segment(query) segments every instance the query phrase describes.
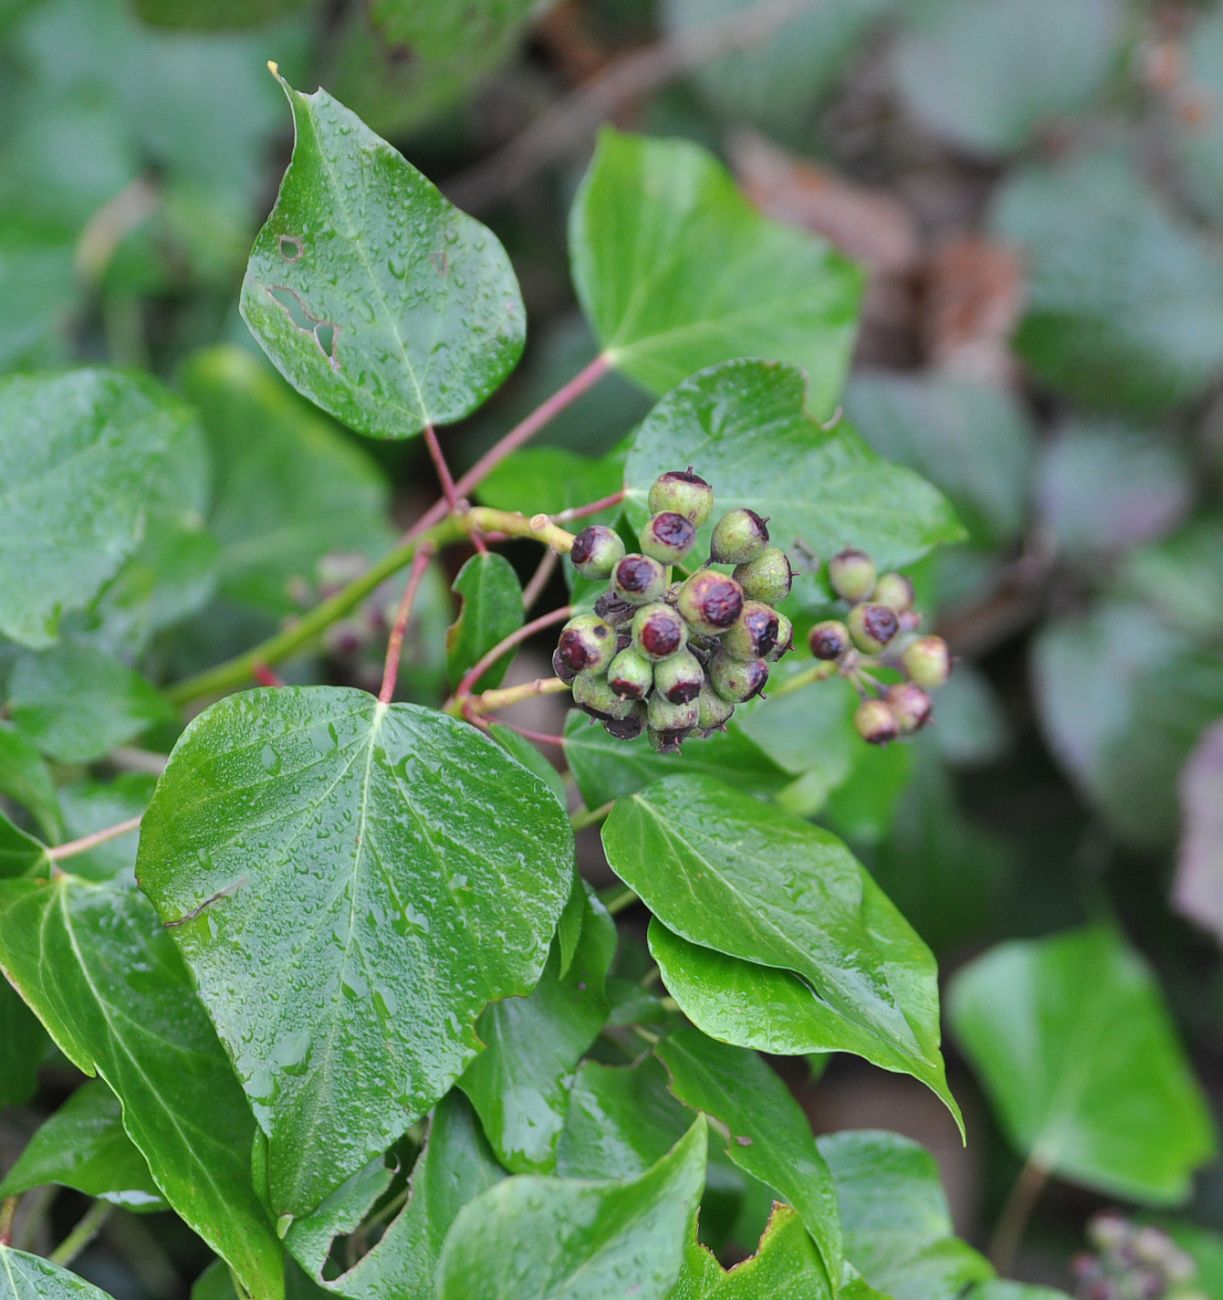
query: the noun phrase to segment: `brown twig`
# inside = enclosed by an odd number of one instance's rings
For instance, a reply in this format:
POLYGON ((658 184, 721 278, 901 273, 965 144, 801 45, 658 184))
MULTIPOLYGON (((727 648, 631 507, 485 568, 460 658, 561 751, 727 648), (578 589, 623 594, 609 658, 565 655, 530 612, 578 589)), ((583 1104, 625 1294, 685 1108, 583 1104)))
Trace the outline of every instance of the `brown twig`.
POLYGON ((432 546, 424 546, 414 555, 405 588, 389 636, 383 676, 378 698, 381 704, 389 704, 394 693, 402 651, 403 641, 417 591, 426 569, 434 553, 432 546))
POLYGON ((141 822, 141 816, 135 816, 77 839, 47 849, 47 855, 54 863, 85 852, 110 840, 138 829, 141 822))
POLYGON ((559 562, 559 556, 556 551, 548 549, 544 553, 535 570, 523 591, 523 609, 528 611, 537 603, 547 586, 559 562))

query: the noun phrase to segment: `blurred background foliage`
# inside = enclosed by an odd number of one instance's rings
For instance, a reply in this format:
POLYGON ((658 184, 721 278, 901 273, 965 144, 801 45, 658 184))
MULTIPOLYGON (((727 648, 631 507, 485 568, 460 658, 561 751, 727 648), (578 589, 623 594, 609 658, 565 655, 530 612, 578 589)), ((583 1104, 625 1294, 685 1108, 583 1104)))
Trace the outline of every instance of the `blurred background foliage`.
MULTIPOLYGON (((971 1134, 966 1152, 917 1090, 836 1059, 816 1087, 790 1072, 817 1130, 880 1124, 925 1140, 940 1160, 959 1231, 982 1242, 1042 1124, 1087 1125, 1082 1098, 1009 1095, 1023 1060, 1079 1045, 1104 1096, 1144 1094, 1144 1052, 1161 1050, 1168 1006, 1213 1110, 1223 1106, 1223 505, 1223 8, 1132 0, 522 0, 0 0, 0 371, 101 361, 150 368, 196 404, 213 465, 212 482, 194 484, 90 618, 111 654, 149 653, 161 676, 179 675, 245 647, 389 542, 384 508, 403 519, 432 499, 433 477, 418 445, 360 443, 292 394, 255 350, 235 310, 246 255, 292 146, 283 96, 263 65, 273 57, 296 86, 324 84, 505 241, 524 289, 531 336, 518 374, 446 447, 460 466, 590 359, 595 349, 573 299, 564 252, 566 213, 599 122, 698 140, 722 155, 754 204, 821 234, 867 268, 870 284, 845 408, 877 450, 922 472, 955 502, 970 539, 918 566, 913 578, 963 660, 920 744, 875 752, 850 744, 842 700, 814 692, 788 703, 781 729, 761 709, 737 737, 743 768, 849 839, 949 972, 1000 941, 1060 937, 997 951, 954 984, 950 1051, 971 1134), (1089 1033, 1067 989, 1108 988, 1089 1033), (1012 1038, 987 1032, 1002 1010, 1016 1017, 1012 1038), (124 618, 153 590, 153 619, 124 618)), ((506 463, 485 488, 490 504, 556 510, 616 489, 617 461, 599 461, 649 408, 648 395, 614 377, 559 418, 530 456, 506 463)), ((1113 1196, 1154 1206, 1189 1193, 1161 1181, 1155 1152, 1135 1180, 1121 1159, 1067 1161, 1039 1206, 1018 1274, 1072 1289, 1068 1267, 1088 1216, 1113 1196)), ((171 1295, 200 1263, 188 1231, 121 1214, 92 1255, 91 1275, 118 1295, 171 1295)), ((434 700, 445 687, 444 634, 455 600, 440 576, 427 588, 408 654, 411 691, 434 700)), ((1214 1164, 1199 1179, 1175 1231, 1200 1260, 1205 1291, 1223 1296, 1223 1247, 1203 1226, 1223 1224, 1223 1169, 1214 1164)), ((83 777, 64 798, 62 834, 79 835, 143 807, 151 777, 132 773, 102 788, 83 777)), ((381 608, 334 630, 322 657, 297 672, 370 685, 381 608)), ((2 1169, 57 1098, 54 1078, 0 1130, 2 1169)), ((1165 1071, 1151 1101, 1190 1143, 1195 1100, 1165 1071)), ((131 868, 122 840, 98 852, 101 875, 131 868)), ((34 1032, 1 984, 4 1033, 34 1032)), ((0 1076, 0 1100, 28 1102, 34 1080, 0 1076)), ((576 775, 599 792, 594 746, 576 775)), ((5 789, 38 816, 40 792, 5 789)))

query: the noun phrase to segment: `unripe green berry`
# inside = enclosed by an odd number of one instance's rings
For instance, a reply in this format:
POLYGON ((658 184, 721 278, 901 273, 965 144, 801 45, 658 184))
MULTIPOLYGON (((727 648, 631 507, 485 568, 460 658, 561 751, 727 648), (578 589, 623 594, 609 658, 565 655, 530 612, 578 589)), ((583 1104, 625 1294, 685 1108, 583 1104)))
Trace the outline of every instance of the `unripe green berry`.
POLYGON ((665 567, 653 558, 636 553, 624 556, 616 565, 613 576, 613 589, 616 596, 632 605, 640 606, 661 599, 667 588, 665 567))
POLYGON ((840 620, 825 620, 814 625, 808 635, 809 646, 815 658, 826 661, 834 661, 843 657, 851 648, 852 644, 848 627, 840 620))
POLYGON ((696 527, 687 517, 676 512, 661 512, 652 516, 640 533, 640 544, 642 552, 666 565, 681 562, 691 549, 696 539, 696 527))
POLYGON ((625 553, 625 546, 619 535, 611 528, 601 525, 590 525, 576 535, 570 553, 570 557, 577 571, 584 577, 595 579, 607 577, 625 553))
POLYGON ((872 602, 889 606, 899 614, 911 610, 915 600, 915 594, 912 582, 905 575, 895 572, 888 572, 878 578, 871 596, 872 602))
POLYGON ((590 715, 603 720, 627 718, 636 701, 622 698, 613 692, 605 676, 584 672, 578 674, 571 686, 574 702, 590 715))
POLYGON ((636 739, 646 727, 647 707, 643 701, 633 702, 632 710, 622 718, 603 719, 604 730, 616 739, 627 740, 636 739))
POLYGON ((862 653, 875 654, 881 652, 899 631, 899 620, 895 611, 888 606, 862 602, 851 609, 847 619, 847 625, 854 644, 862 653))
POLYGON ((932 702, 928 693, 914 682, 904 682, 892 686, 887 690, 886 699, 896 721, 900 734, 909 734, 919 729, 928 722, 932 714, 932 702))
POLYGON ((854 724, 860 736, 869 743, 883 745, 895 739, 900 731, 897 720, 888 704, 882 699, 870 699, 862 702, 855 711, 854 724))
POLYGON ((746 597, 774 605, 785 599, 790 594, 793 580, 793 571, 787 554, 779 548, 770 546, 754 559, 737 565, 733 575, 743 588, 746 597))
POLYGON ((946 642, 940 637, 931 635, 918 638, 905 648, 901 656, 901 665, 914 683, 928 690, 939 687, 947 681, 951 670, 950 652, 946 642))
POLYGON ((608 682, 613 692, 620 697, 632 700, 645 699, 654 684, 654 666, 651 660, 630 646, 618 652, 608 668, 608 682))
POLYGON ((829 581, 838 595, 852 604, 865 600, 872 594, 876 580, 876 567, 868 555, 860 550, 847 547, 828 561, 827 569, 829 581))
POLYGON ((685 471, 670 471, 659 476, 649 490, 647 504, 652 514, 663 512, 674 512, 685 516, 698 528, 708 519, 714 504, 713 490, 708 483, 689 469, 685 471))
POLYGON ((738 565, 755 560, 765 549, 769 540, 767 521, 750 509, 738 508, 727 513, 715 526, 712 537, 710 553, 711 561, 738 565))
POLYGON ((738 620, 722 637, 721 646, 724 652, 742 660, 765 659, 776 648, 780 627, 778 615, 770 606, 758 601, 746 601, 738 620))
POLYGON ((570 619, 564 626, 558 643, 557 652, 562 663, 573 673, 603 673, 616 653, 617 639, 615 631, 609 623, 594 614, 583 614, 570 619))
POLYGON ((770 662, 775 662, 779 660, 793 648, 794 636, 794 630, 791 620, 785 615, 777 611, 778 629, 775 647, 764 657, 770 662))
POLYGON ((710 685, 722 699, 732 703, 739 703, 750 699, 761 692, 768 680, 769 670, 767 663, 762 660, 744 661, 720 652, 710 662, 708 672, 710 685))
POLYGON ((692 653, 685 649, 659 662, 653 670, 655 694, 661 695, 671 703, 686 703, 698 697, 705 680, 704 668, 692 653))
POLYGON ((683 649, 687 639, 687 631, 684 621, 674 608, 662 602, 654 602, 639 609, 633 619, 632 628, 633 645, 650 660, 663 660, 683 649))
POLYGON ((735 579, 711 569, 702 569, 690 576, 683 584, 676 599, 676 607, 694 631, 707 636, 719 636, 735 623, 743 609, 744 599, 741 587, 735 579))
POLYGON ((649 699, 647 711, 647 721, 651 731, 679 733, 681 737, 696 728, 699 718, 699 706, 695 698, 680 703, 670 702, 656 691, 649 699))
POLYGON ((702 688, 698 697, 698 727, 705 732, 722 729, 734 713, 735 704, 723 699, 707 684, 702 688))

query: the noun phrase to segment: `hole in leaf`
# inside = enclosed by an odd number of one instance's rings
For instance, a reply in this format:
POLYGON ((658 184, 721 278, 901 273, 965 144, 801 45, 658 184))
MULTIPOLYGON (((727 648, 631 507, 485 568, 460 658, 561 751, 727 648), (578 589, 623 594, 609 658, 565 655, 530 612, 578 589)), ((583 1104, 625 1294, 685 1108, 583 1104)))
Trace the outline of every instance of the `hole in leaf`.
POLYGON ((268 286, 269 296, 285 311, 293 325, 303 332, 311 335, 333 370, 338 372, 341 367, 336 351, 340 327, 333 321, 315 316, 306 306, 297 292, 285 285, 268 286))
POLYGON ((334 347, 337 328, 331 321, 318 321, 314 328, 314 333, 317 340, 324 353, 330 360, 334 360, 334 347))
POLYGON ((286 261, 295 262, 301 259, 304 252, 304 243, 299 237, 290 235, 280 235, 278 242, 278 250, 280 254, 286 261))

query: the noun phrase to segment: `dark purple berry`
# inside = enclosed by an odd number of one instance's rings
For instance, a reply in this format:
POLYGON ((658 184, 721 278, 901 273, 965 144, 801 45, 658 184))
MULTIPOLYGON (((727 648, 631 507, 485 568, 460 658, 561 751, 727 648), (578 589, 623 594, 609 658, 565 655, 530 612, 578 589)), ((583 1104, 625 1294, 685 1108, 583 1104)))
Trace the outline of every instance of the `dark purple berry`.
POLYGON ((591 525, 579 532, 575 538, 570 553, 570 557, 575 567, 583 576, 594 579, 607 577, 620 559, 625 555, 625 545, 614 529, 601 525, 591 525))
POLYGON ((576 675, 575 671, 569 667, 562 657, 559 647, 552 654, 552 667, 555 675, 567 684, 572 682, 576 675))
POLYGON ((835 661, 843 657, 851 649, 851 640, 849 630, 843 622, 836 620, 826 620, 814 625, 808 635, 809 646, 815 658, 826 661, 835 661))
POLYGON ((696 526, 685 516, 675 512, 661 512, 653 516, 641 531, 640 542, 642 552, 666 565, 681 562, 691 549, 696 539, 696 526))
POLYGON ((614 570, 613 582, 615 594, 630 604, 638 606, 661 599, 667 586, 664 566, 655 559, 639 554, 630 554, 621 559, 614 570))
POLYGON ((909 734, 919 729, 929 721, 932 713, 932 701, 927 692, 913 682, 904 682, 892 686, 887 690, 886 700, 896 720, 900 734, 909 734))
POLYGON ((852 639, 857 648, 865 654, 876 654, 885 649, 899 631, 899 621, 897 613, 888 606, 874 603, 861 603, 851 609, 846 621, 852 639))
POLYGON ((744 600, 742 589, 736 580, 711 569, 702 569, 690 576, 681 587, 677 600, 677 608, 686 621, 696 632, 709 636, 719 636, 734 624, 742 611, 744 600))
POLYGON ((601 720, 625 718, 631 711, 635 701, 630 699, 623 699, 613 692, 606 677, 588 673, 581 673, 573 680, 572 689, 574 702, 587 713, 601 720))
POLYGON ((710 555, 713 562, 739 565, 750 562, 762 554, 770 539, 767 521, 750 509, 740 508, 729 512, 715 525, 712 537, 710 555))
POLYGON ((780 629, 778 615, 772 608, 758 601, 746 601, 738 620, 723 636, 721 644, 726 653, 743 660, 766 659, 776 646, 780 629))
POLYGON ((617 596, 614 592, 609 590, 597 599, 594 606, 594 612, 608 622, 614 625, 618 625, 630 619, 635 611, 635 606, 617 596))
POLYGON ((681 650, 657 664, 653 670, 654 690, 672 704, 683 704, 697 698, 705 681, 705 672, 700 662, 688 650, 681 650))
POLYGON ((575 673, 587 672, 600 673, 604 671, 616 653, 617 638, 613 627, 595 614, 586 614, 577 616, 566 623, 559 640, 557 651, 562 663, 575 673))
POLYGON ((608 683, 615 694, 623 698, 638 700, 646 698, 654 682, 654 663, 648 658, 630 646, 621 650, 613 660, 608 670, 608 683))
POLYGON ((673 512, 686 516, 698 529, 708 518, 714 505, 714 494, 709 484, 690 469, 686 471, 670 471, 659 476, 649 490, 647 503, 650 513, 673 512))
POLYGON ((774 662, 779 660, 793 648, 794 638, 794 631, 792 623, 786 615, 777 612, 778 628, 776 643, 772 651, 765 656, 769 662, 774 662))
POLYGON ((621 719, 606 719, 602 721, 605 731, 616 739, 625 740, 632 740, 637 738, 645 727, 646 719, 646 707, 644 703, 638 702, 634 706, 631 712, 621 719))
POLYGON ((728 702, 735 703, 745 702, 761 692, 768 680, 769 670, 767 663, 762 660, 744 661, 719 652, 710 662, 708 673, 709 682, 718 695, 728 702))
POLYGON ((632 627, 634 646, 652 660, 663 660, 676 653, 684 647, 688 635, 684 621, 675 609, 661 602, 656 602, 640 608, 634 618, 632 627))

